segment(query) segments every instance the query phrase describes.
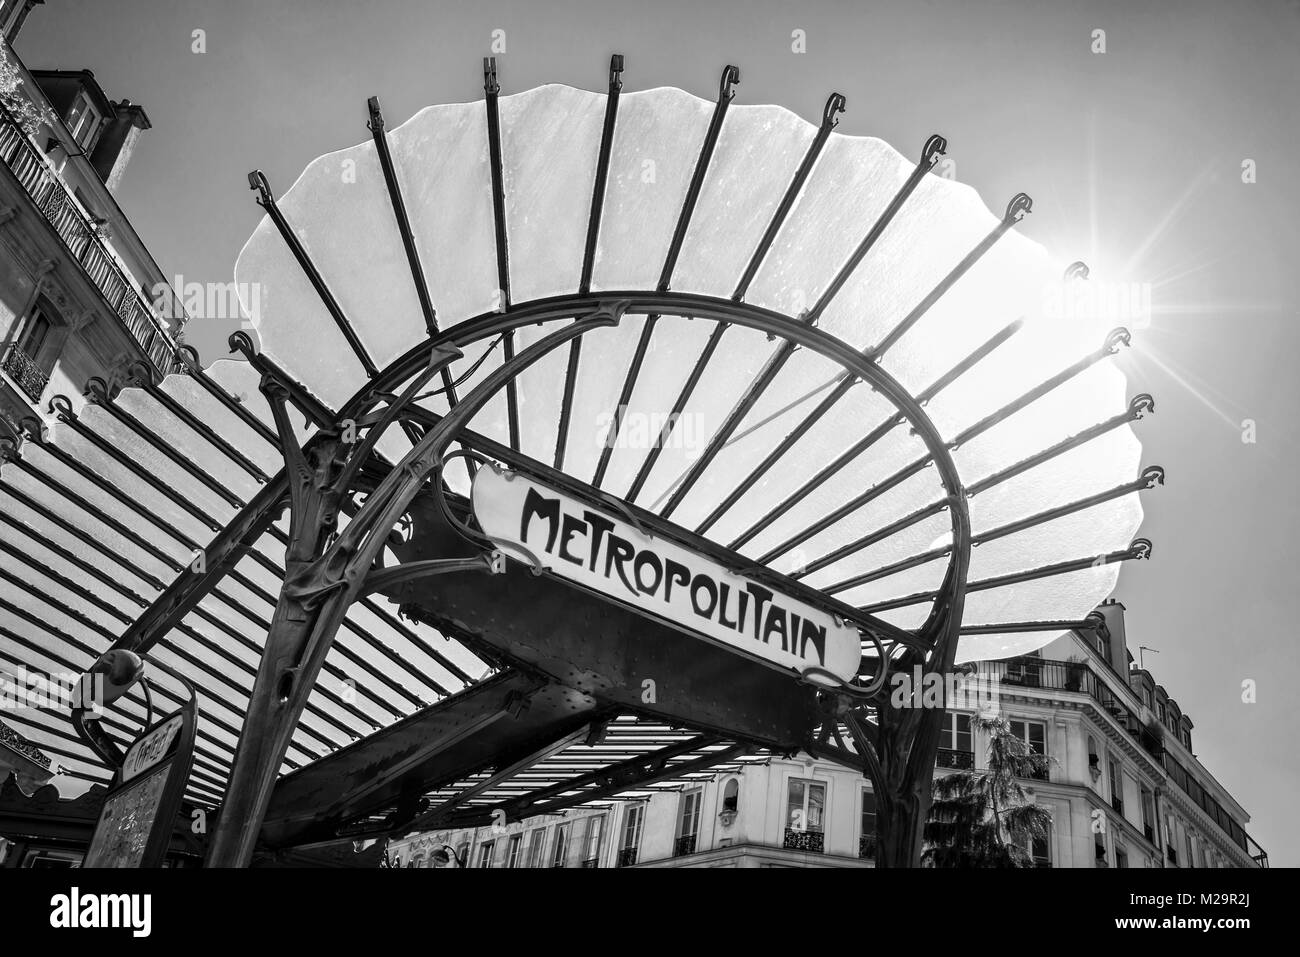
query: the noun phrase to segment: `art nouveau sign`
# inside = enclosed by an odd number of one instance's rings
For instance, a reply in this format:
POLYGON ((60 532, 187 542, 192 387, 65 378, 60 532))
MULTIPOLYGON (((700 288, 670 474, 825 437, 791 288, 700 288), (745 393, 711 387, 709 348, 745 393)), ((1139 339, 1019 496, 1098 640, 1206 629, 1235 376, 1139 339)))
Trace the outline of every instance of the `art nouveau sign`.
POLYGON ((550 573, 651 615, 685 631, 728 646, 740 652, 800 673, 811 667, 826 670, 847 681, 855 675, 860 659, 860 640, 856 628, 823 611, 732 572, 712 560, 672 542, 646 536, 625 519, 597 509, 518 475, 488 466, 478 470, 472 488, 473 513, 486 534, 505 543, 519 543, 535 555, 550 573))

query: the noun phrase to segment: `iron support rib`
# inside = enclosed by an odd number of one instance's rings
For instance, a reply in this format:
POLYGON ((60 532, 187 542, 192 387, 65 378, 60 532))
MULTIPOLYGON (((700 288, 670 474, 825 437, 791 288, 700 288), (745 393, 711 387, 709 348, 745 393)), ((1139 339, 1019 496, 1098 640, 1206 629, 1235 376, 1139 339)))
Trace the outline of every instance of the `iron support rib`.
MULTIPOLYGON (((432 336, 439 332, 435 310, 389 147, 384 120, 378 97, 368 99, 369 120, 368 127, 371 131, 396 221, 406 254, 412 278, 428 334, 432 336)), ((451 407, 458 400, 449 368, 442 371, 443 390, 451 407)))
MULTIPOLYGON (((500 90, 495 57, 484 57, 483 64, 486 115, 493 208, 494 230, 498 277, 499 306, 503 312, 511 308, 511 293, 508 239, 498 98, 500 90)), ((520 449, 520 442, 517 385, 513 380, 506 385, 509 442, 512 448, 520 449)), ((503 363, 509 363, 515 356, 514 333, 510 331, 503 336, 503 363)))
POLYGON ((250 188, 259 192, 258 204, 265 209, 314 288, 332 319, 351 347, 364 369, 368 377, 373 378, 378 374, 378 370, 363 344, 293 229, 279 208, 264 174, 258 169, 248 175, 250 188))
MULTIPOLYGON (((902 414, 897 414, 880 424, 867 435, 841 454, 751 526, 728 546, 734 550, 742 547, 814 490, 822 485, 904 420, 902 414)), ((1017 332, 1023 325, 1023 320, 1017 320, 1001 330, 972 353, 937 379, 917 395, 917 401, 923 404, 931 400, 1017 332)), ((754 473, 744 481, 750 486, 765 472, 786 449, 780 447, 754 473)), ((730 505, 723 505, 710 518, 710 526, 730 505)), ((796 433, 795 441, 802 433, 796 433)))
MULTIPOLYGON (((1068 573, 1128 560, 1148 559, 1151 552, 1151 541, 1140 537, 1132 543, 1129 548, 1094 557, 1086 557, 967 583, 966 592, 981 591, 1068 573)), ((926 591, 865 606, 861 610, 865 612, 876 613, 936 599, 939 593, 935 591, 926 591)))
POLYGON ((1032 200, 1027 194, 1019 193, 1009 202, 1002 220, 925 298, 867 354, 874 361, 878 361, 890 347, 910 329, 947 291, 961 277, 1007 232, 1032 210, 1032 200))
MULTIPOLYGON (((589 295, 605 196, 620 93, 622 88, 623 56, 615 53, 611 58, 606 106, 594 179, 586 240, 579 284, 579 295, 589 295)), ((574 392, 579 370, 583 338, 573 339, 570 344, 555 446, 554 465, 557 470, 562 470, 564 465, 574 392)))
MULTIPOLYGON (((946 142, 941 136, 932 136, 925 145, 920 161, 812 308, 798 319, 806 324, 815 325, 843 286, 946 148, 946 142)), ((671 515, 728 442, 736 429, 752 409, 795 351, 795 346, 787 340, 768 361, 759 376, 728 415, 703 452, 677 484, 665 505, 662 514, 671 515)), ((943 287, 929 296, 914 312, 918 316, 942 295, 943 287)), ((977 248, 964 262, 966 268, 978 259, 984 250, 977 248)), ((856 380, 849 377, 835 391, 844 394, 856 380)), ((829 409, 830 405, 824 400, 821 408, 829 409)), ((955 276, 950 276, 945 282, 955 281, 955 276)))
MULTIPOLYGON (((950 449, 955 449, 987 431, 1000 422, 1053 390, 1107 356, 1113 355, 1121 342, 1127 343, 1129 335, 1125 329, 1113 330, 1102 347, 1041 383, 1024 395, 975 423, 945 445, 950 449)), ((932 457, 926 454, 837 508, 807 528, 786 540, 758 559, 760 563, 767 564, 824 530, 907 479, 917 474, 930 464, 932 457)))
MULTIPOLYGON (((730 104, 734 98, 734 85, 739 82, 739 70, 729 64, 722 73, 719 94, 670 243, 657 287, 660 292, 667 291, 690 223, 730 104)), ((645 321, 618 399, 598 462, 592 484, 598 488, 602 485, 622 425, 624 412, 630 400, 642 367, 659 315, 649 313, 645 321)), ((630 501, 635 499, 641 483, 635 483, 626 498, 630 501)))
POLYGON ((990 624, 963 625, 959 632, 963 635, 1051 632, 1064 631, 1095 631, 1100 626, 1096 621, 1080 620, 1061 620, 1053 621, 1017 622, 990 624))
MULTIPOLYGON (((1137 481, 1121 485, 1106 491, 1049 509, 972 537, 972 545, 977 546, 1048 522, 1123 496, 1153 487, 1157 479, 1147 473, 1159 472, 1159 481, 1163 483, 1163 472, 1154 466, 1137 481)), ((928 550, 919 554, 827 586, 824 590, 829 594, 837 594, 857 586, 878 580, 948 555, 949 548, 945 545, 928 550)), ((857 542, 834 553, 834 561, 860 548, 857 542)), ((819 567, 829 563, 823 560, 819 567)))
MULTIPOLYGON (((1154 466, 1144 471, 1138 480, 1039 513, 972 537, 972 544, 976 546, 1137 491, 1153 488, 1155 484, 1163 484, 1164 470, 1154 466)), ((1141 406, 1136 398, 1128 411, 1070 437, 1016 464, 990 476, 966 490, 968 498, 1118 427, 1141 417, 1141 406)), ((792 577, 805 577, 947 508, 946 502, 937 502, 877 531, 838 548, 811 563, 792 577)), ((834 593, 868 582, 945 555, 948 549, 944 546, 829 586, 824 590, 834 593)))

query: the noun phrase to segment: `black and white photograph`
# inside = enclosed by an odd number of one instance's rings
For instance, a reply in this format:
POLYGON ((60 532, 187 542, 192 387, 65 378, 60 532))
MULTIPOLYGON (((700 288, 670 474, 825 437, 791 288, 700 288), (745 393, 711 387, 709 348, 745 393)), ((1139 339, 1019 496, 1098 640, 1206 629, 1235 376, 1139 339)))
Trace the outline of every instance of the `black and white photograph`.
POLYGON ((361 924, 442 921, 492 926, 509 943, 548 939, 527 926, 584 905, 625 929, 643 912, 620 885, 728 911, 754 892, 801 904, 863 895, 879 916, 923 927, 943 912, 995 947, 1027 933, 1214 934, 1282 927, 1286 893, 1266 871, 1299 865, 1300 509, 1300 0, 694 0, 480 0, 0 0, 0 882, 7 942, 153 940, 200 948, 210 933, 330 942, 336 894, 361 924), (758 887, 686 875, 362 875, 371 870, 700 870, 715 868, 832 871, 758 887))

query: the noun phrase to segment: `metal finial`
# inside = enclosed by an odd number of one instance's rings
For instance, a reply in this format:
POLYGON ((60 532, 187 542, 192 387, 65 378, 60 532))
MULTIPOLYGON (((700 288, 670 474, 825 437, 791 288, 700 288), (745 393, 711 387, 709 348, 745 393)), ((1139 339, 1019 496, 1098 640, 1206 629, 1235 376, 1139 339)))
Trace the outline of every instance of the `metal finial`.
POLYGON ((1156 412, 1154 398, 1150 394, 1142 393, 1133 397, 1129 404, 1129 411, 1139 419, 1144 414, 1156 412))
POLYGON ((257 190, 259 194, 258 203, 264 207, 275 203, 266 175, 260 170, 254 170, 247 175, 250 189, 257 190))
POLYGON ((932 134, 927 140, 923 147, 920 163, 928 168, 932 168, 937 162, 939 156, 946 154, 948 144, 946 138, 938 134, 932 134))
POLYGON ((1105 350, 1110 354, 1116 354, 1121 345, 1126 346, 1131 345, 1131 333, 1127 328, 1121 327, 1117 327, 1109 332, 1105 340, 1104 345, 1105 350))
POLYGON ((1022 192, 1015 195, 1008 204, 1004 217, 1004 222, 1013 223, 1021 221, 1023 217, 1032 211, 1032 198, 1027 194, 1022 192))
POLYGON ((828 98, 824 106, 822 120, 822 126, 834 128, 838 122, 837 115, 845 112, 847 104, 846 98, 838 92, 832 92, 828 98))
POLYGON ((735 96, 733 86, 740 82, 740 73, 738 68, 733 65, 727 65, 722 72, 720 83, 720 89, 719 93, 720 99, 729 100, 735 96))

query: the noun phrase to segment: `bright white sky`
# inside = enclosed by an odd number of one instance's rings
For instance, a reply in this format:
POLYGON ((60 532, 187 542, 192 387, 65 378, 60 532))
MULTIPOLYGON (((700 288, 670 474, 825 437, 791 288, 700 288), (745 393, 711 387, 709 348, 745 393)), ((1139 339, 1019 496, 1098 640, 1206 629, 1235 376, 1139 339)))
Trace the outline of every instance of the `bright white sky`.
MULTIPOLYGON (((1096 279, 1149 285, 1153 315, 1121 362, 1134 389, 1155 395, 1158 414, 1138 426, 1146 463, 1165 466, 1170 484, 1143 497, 1154 560, 1125 567, 1116 594, 1128 607, 1129 646, 1150 645, 1146 664, 1192 717, 1198 756, 1256 818, 1248 829, 1278 864, 1300 864, 1294 802, 1300 783, 1295 735, 1300 662, 1294 625, 1300 611, 1296 499, 1300 270, 1300 192, 1293 173, 1300 146, 1300 2, 1118 2, 711 2, 699 1, 433 4, 423 0, 116 0, 54 0, 34 11, 16 47, 30 68, 91 68, 112 98, 141 102, 152 119, 118 197, 167 274, 202 282, 228 282, 238 251, 260 218, 245 174, 260 167, 282 191, 315 156, 366 139, 366 97, 380 95, 390 127, 431 103, 477 99, 493 29, 505 29, 506 49, 498 58, 505 93, 552 81, 603 90, 610 53, 627 55, 626 89, 674 85, 713 99, 724 63, 740 66, 739 103, 779 103, 815 121, 832 89, 849 99, 841 132, 879 136, 912 156, 932 131, 947 136, 958 179, 974 185, 995 211, 1020 189, 1036 201, 1022 229, 1064 260, 1083 259, 1096 279), (1257 681, 1257 704, 1242 703, 1242 681, 1257 681), (1244 159, 1255 160, 1258 182, 1241 183, 1244 159), (805 30, 807 53, 791 52, 793 30, 805 30), (206 53, 191 52, 195 29, 206 30, 206 53), (1257 442, 1242 442, 1244 419, 1255 420, 1257 442), (1106 53, 1091 52, 1096 29, 1106 31, 1106 53)), ((237 323, 208 320, 192 323, 188 338, 212 361, 237 323)))

